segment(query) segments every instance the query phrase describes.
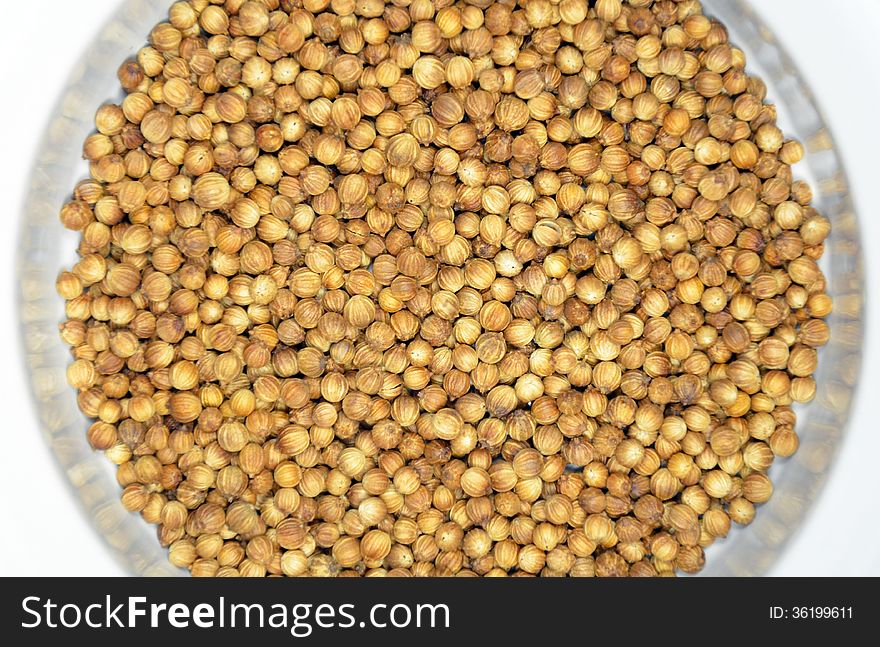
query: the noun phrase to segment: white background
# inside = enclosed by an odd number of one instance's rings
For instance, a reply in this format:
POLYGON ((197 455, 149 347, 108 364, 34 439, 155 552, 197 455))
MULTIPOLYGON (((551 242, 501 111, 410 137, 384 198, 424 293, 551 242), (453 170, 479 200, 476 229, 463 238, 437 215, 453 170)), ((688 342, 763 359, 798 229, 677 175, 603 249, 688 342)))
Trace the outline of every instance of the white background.
MULTIPOLYGON (((0 409, 3 413, 0 458, 0 575, 124 575, 124 571, 105 551, 105 547, 80 512, 77 503, 44 444, 29 403, 21 359, 7 354, 17 341, 17 316, 14 309, 15 237, 8 232, 15 226, 32 153, 71 65, 120 0, 51 0, 4 3, 0 59, 3 63, 0 111, 0 176, 2 180, 4 233, 0 235, 0 339, 4 339, 4 360, 9 362, 0 374, 0 409)), ((839 0, 829 12, 829 0, 763 0, 754 3, 792 54, 824 110, 846 162, 861 221, 867 264, 869 308, 879 295, 880 226, 875 208, 880 169, 875 157, 880 147, 878 112, 880 98, 880 48, 877 43, 880 11, 879 0, 839 0)), ((880 390, 880 345, 867 344, 860 390, 847 438, 829 482, 805 524, 773 571, 774 575, 880 575, 880 518, 877 501, 880 449, 877 395, 880 390)))

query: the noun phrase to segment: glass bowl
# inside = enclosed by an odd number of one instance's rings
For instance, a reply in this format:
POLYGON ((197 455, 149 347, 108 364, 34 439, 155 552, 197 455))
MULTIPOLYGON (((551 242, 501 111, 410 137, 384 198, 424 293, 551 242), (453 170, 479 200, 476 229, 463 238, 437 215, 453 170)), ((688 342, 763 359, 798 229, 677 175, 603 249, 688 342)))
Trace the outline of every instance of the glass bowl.
MULTIPOLYGON (((92 525, 129 572, 138 575, 178 575, 186 572, 169 565, 154 528, 123 508, 112 464, 86 441, 87 420, 78 410, 74 391, 66 385, 65 369, 71 358, 58 335, 65 308, 54 287, 58 271, 73 264, 78 234, 64 230, 57 216, 77 181, 87 176, 87 166, 81 155, 82 142, 93 130, 93 113, 103 102, 122 99, 115 72, 122 61, 135 54, 154 25, 165 17, 172 0, 125 0, 79 61, 53 113, 38 151, 21 217, 18 268, 19 283, 18 306, 27 373, 40 426, 92 525)), ((806 159, 795 168, 795 176, 811 181, 817 207, 834 224, 822 265, 834 303, 830 342, 820 353, 817 399, 797 408, 800 449, 792 458, 777 462, 771 471, 776 492, 749 527, 733 529, 729 537, 708 548, 704 575, 731 576, 766 574, 804 518, 830 471, 845 429, 859 372, 864 303, 861 248, 858 225, 841 159, 815 100, 786 52, 745 0, 705 0, 705 12, 720 19, 728 27, 732 41, 746 52, 749 72, 761 76, 768 86, 768 97, 777 104, 782 130, 806 144, 806 159)))

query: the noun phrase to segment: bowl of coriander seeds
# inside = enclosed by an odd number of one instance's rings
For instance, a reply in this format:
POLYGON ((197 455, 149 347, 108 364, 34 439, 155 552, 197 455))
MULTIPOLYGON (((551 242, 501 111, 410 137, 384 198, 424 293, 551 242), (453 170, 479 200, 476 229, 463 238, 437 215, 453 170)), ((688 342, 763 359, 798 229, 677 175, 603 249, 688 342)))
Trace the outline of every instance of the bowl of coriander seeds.
POLYGON ((815 101, 788 55, 745 1, 711 0, 126 0, 82 57, 62 94, 38 154, 22 222, 19 267, 22 336, 39 424, 96 529, 131 574, 214 576, 577 576, 760 575, 770 570, 827 477, 845 429, 859 367, 863 304, 859 231, 840 158, 815 101))

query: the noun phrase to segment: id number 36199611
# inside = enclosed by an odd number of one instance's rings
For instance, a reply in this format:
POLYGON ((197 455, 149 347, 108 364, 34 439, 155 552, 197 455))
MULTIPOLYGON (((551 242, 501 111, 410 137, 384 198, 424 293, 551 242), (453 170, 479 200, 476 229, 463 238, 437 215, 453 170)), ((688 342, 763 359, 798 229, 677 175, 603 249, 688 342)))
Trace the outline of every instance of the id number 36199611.
POLYGON ((853 606, 793 606, 788 608, 780 606, 770 606, 769 611, 770 619, 775 620, 783 620, 787 619, 796 620, 847 620, 853 618, 853 606))

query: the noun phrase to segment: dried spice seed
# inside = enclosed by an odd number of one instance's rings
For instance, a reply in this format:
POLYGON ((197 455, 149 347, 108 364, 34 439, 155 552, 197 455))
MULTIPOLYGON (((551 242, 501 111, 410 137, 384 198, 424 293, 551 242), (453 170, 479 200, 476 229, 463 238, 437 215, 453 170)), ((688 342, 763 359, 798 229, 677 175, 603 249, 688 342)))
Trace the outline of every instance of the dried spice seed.
POLYGON ((811 206, 812 191, 791 174, 805 150, 781 132, 762 80, 746 75, 744 55, 695 0, 505 0, 494 2, 347 0, 328 2, 181 0, 118 75, 126 98, 100 108, 83 150, 92 172, 60 212, 62 224, 80 233, 79 262, 56 281, 68 315, 60 333, 74 354, 66 375, 91 423, 86 437, 117 466, 123 505, 157 526, 171 563, 203 576, 509 575, 650 576, 699 571, 708 546, 752 520, 774 491, 767 470, 799 448, 793 404, 814 398, 817 350, 828 341, 831 302, 818 264, 831 224, 811 206))

